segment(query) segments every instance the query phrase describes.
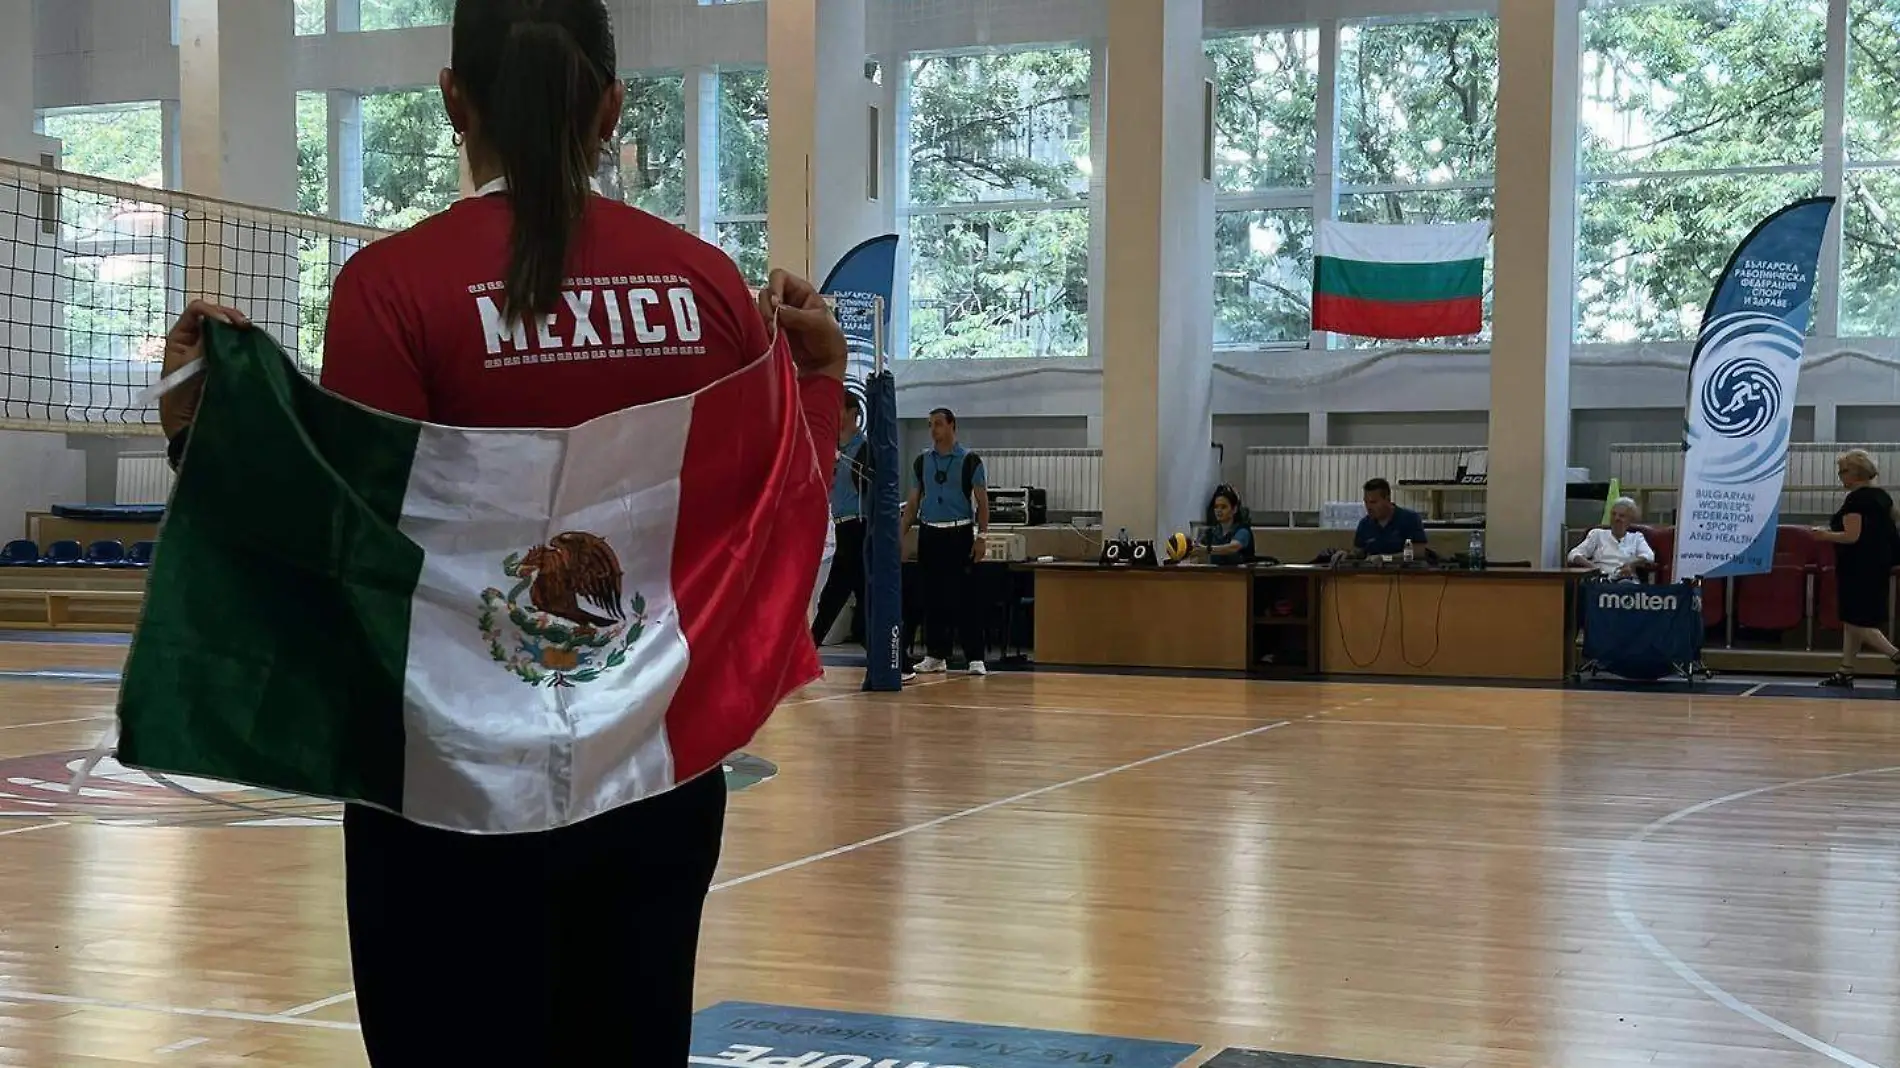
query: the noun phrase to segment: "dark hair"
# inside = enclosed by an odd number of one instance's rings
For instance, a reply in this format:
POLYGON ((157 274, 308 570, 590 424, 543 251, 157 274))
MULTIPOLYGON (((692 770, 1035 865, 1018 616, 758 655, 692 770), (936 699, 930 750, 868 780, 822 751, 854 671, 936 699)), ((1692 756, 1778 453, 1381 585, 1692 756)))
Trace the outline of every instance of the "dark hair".
POLYGON ((1383 478, 1374 478, 1365 483, 1364 492, 1368 494, 1378 493, 1389 500, 1392 495, 1392 488, 1390 482, 1383 478))
POLYGON ((508 186, 513 212, 512 248, 506 283, 505 312, 512 320, 552 312, 559 302, 569 250, 585 212, 601 149, 596 122, 602 97, 615 78, 616 52, 605 0, 458 0, 454 13, 452 67, 455 79, 477 118, 480 138, 497 156, 508 186))
POLYGON ((943 416, 948 425, 953 428, 957 426, 957 418, 953 411, 947 408, 938 407, 933 409, 929 412, 929 416, 934 417, 939 415, 943 416))
POLYGON ((1213 503, 1224 498, 1229 504, 1237 518, 1242 509, 1241 501, 1236 491, 1230 485, 1222 485, 1216 489, 1210 500, 1210 512, 1213 503))

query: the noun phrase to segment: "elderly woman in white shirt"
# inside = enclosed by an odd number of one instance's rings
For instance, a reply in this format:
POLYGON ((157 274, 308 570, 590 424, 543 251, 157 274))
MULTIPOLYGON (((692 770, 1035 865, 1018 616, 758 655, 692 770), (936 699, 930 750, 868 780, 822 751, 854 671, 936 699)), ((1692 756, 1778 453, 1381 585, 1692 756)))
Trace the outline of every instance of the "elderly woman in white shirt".
POLYGON ((1609 578, 1630 578, 1639 570, 1656 565, 1656 556, 1643 534, 1632 528, 1638 517, 1634 499, 1623 497, 1612 505, 1610 528, 1592 530, 1582 543, 1569 554, 1568 562, 1573 566, 1590 568, 1609 578))

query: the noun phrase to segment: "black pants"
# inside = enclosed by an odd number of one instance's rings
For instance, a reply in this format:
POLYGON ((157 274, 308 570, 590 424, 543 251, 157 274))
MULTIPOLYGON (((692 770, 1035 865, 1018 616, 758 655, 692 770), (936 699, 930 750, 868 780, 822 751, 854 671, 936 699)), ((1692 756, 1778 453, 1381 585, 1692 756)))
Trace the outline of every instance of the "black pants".
POLYGON ((967 660, 984 660, 986 655, 982 626, 977 615, 973 561, 975 531, 973 526, 940 528, 924 526, 918 530, 918 566, 923 588, 920 606, 928 656, 947 661, 951 657, 953 640, 960 639, 967 660))
POLYGON ((718 858, 726 805, 725 777, 717 769, 666 794, 555 831, 485 836, 430 829, 374 809, 350 805, 345 820, 349 936, 363 1038, 373 1068, 434 1068, 441 1065, 684 1065, 689 1054, 695 962, 702 909, 718 858))
POLYGON ((854 633, 862 633, 861 617, 865 610, 865 569, 864 550, 866 521, 853 520, 834 523, 836 547, 827 582, 821 593, 812 629, 813 642, 821 647, 848 599, 855 596, 861 621, 853 627, 854 633))

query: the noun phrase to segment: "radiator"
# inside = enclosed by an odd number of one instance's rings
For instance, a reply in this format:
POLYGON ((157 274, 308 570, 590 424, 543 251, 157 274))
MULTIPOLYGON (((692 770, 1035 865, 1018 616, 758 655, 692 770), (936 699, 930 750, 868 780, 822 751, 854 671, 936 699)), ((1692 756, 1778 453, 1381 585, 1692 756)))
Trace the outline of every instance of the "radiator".
MULTIPOLYGON (((1461 459, 1482 446, 1424 446, 1420 447, 1266 447, 1249 449, 1246 455, 1245 502, 1259 523, 1275 513, 1319 513, 1327 502, 1355 502, 1362 499, 1364 483, 1374 478, 1385 478, 1395 485, 1395 498, 1409 506, 1423 507, 1426 502, 1396 485, 1402 480, 1448 480, 1456 478, 1461 459)), ((1446 496, 1446 508, 1454 513, 1483 511, 1482 493, 1453 493, 1446 496)))
POLYGON ((1098 449, 981 449, 988 485, 998 487, 1038 487, 1046 490, 1048 509, 1057 512, 1100 512, 1102 508, 1102 452, 1098 449))
POLYGON ((165 455, 161 453, 126 453, 119 455, 116 472, 115 503, 128 505, 163 504, 168 500, 174 477, 165 455))
MULTIPOLYGON (((1652 521, 1673 520, 1678 504, 1678 494, 1683 472, 1683 455, 1680 443, 1614 444, 1610 450, 1610 474, 1622 484, 1625 493, 1638 499, 1645 510, 1644 519, 1652 521)), ((1789 515, 1817 516, 1832 514, 1839 506, 1844 492, 1837 487, 1836 462, 1840 453, 1855 445, 1836 443, 1799 443, 1790 445, 1781 511, 1789 515)), ((1900 473, 1900 443, 1858 445, 1871 453, 1884 475, 1900 473)))

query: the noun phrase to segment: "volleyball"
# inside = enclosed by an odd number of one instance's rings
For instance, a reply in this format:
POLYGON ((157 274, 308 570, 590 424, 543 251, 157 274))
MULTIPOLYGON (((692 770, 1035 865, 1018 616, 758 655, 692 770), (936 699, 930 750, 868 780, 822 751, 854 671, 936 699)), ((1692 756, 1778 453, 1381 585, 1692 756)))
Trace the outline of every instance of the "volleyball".
POLYGON ((1186 558, 1192 547, 1192 543, 1186 534, 1177 532, 1170 535, 1166 540, 1165 547, 1167 559, 1171 562, 1178 562, 1186 558))

